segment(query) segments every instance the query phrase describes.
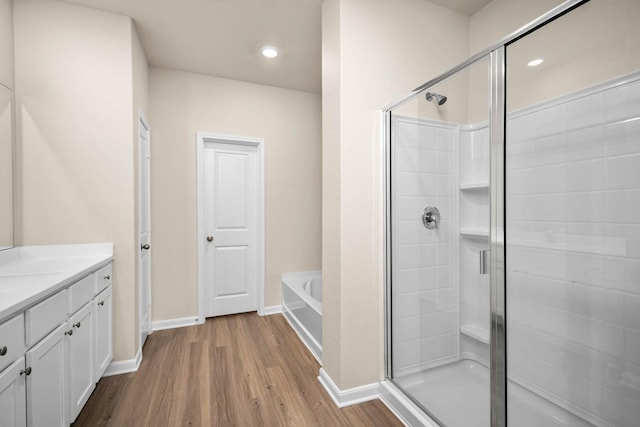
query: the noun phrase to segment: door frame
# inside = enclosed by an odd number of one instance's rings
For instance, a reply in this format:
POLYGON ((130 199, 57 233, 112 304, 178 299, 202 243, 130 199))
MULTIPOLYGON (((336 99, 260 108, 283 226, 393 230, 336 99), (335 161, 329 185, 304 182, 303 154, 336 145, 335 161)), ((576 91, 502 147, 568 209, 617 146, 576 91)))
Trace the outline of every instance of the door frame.
MULTIPOLYGON (((140 135, 141 125, 147 132, 147 142, 150 152, 151 129, 142 111, 139 111, 138 132, 138 203, 136 247, 138 251, 136 260, 138 264, 138 330, 138 348, 141 353, 143 344, 142 339, 143 300, 142 295, 143 290, 142 275, 140 259, 140 250, 142 243, 140 239, 140 227, 142 211, 141 207, 143 202, 141 189, 143 184, 143 180, 141 164, 143 160, 142 146, 140 139, 140 135)), ((147 337, 153 333, 151 310, 152 305, 151 288, 151 253, 146 254, 149 258, 148 285, 147 283, 149 317, 148 320, 148 333, 147 337)), ((150 223, 151 217, 151 161, 149 161, 148 168, 148 174, 149 178, 148 183, 147 200, 149 211, 149 245, 151 242, 151 227, 150 223)))
POLYGON ((265 204, 264 199, 265 188, 264 183, 264 138, 202 132, 196 132, 197 166, 197 235, 198 257, 198 316, 195 323, 202 324, 206 321, 205 308, 205 303, 208 292, 205 283, 205 240, 204 217, 204 201, 205 195, 204 186, 205 182, 204 173, 204 152, 206 143, 218 143, 231 145, 252 146, 256 147, 257 153, 257 171, 256 175, 258 188, 257 207, 257 246, 256 250, 257 260, 257 292, 258 314, 265 315, 265 226, 264 221, 265 215, 264 208, 265 204))

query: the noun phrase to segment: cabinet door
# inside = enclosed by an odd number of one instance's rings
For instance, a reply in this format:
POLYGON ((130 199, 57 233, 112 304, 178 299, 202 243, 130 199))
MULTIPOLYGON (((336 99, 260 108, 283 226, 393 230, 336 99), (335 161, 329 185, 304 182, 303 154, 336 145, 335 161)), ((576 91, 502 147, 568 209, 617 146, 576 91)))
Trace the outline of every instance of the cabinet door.
POLYGON ((66 407, 66 378, 64 341, 66 324, 62 324, 26 353, 26 367, 32 369, 27 377, 27 418, 29 427, 68 426, 66 407))
POLYGON ((106 370, 112 359, 113 340, 112 337, 112 287, 110 285, 94 299, 96 317, 95 344, 95 370, 94 381, 98 382, 106 370))
POLYGON ((0 371, 13 363, 20 357, 24 356, 25 344, 24 316, 20 314, 1 324, 0 325, 0 371))
POLYGON ((25 362, 24 357, 22 357, 0 373, 0 426, 5 427, 26 427, 25 375, 24 374, 25 362))
POLYGON ((94 336, 95 332, 94 317, 94 304, 90 302, 69 318, 67 325, 67 359, 69 394, 69 422, 73 422, 95 388, 94 373, 94 336))

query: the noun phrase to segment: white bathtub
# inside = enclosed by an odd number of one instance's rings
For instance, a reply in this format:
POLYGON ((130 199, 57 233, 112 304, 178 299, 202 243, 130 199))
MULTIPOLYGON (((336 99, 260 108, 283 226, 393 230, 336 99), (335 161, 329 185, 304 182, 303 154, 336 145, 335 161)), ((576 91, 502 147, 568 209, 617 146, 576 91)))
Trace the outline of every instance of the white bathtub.
POLYGON ((319 362, 321 362, 322 354, 322 277, 320 271, 311 271, 309 272, 283 273, 281 277, 282 297, 282 311, 287 320, 319 362))

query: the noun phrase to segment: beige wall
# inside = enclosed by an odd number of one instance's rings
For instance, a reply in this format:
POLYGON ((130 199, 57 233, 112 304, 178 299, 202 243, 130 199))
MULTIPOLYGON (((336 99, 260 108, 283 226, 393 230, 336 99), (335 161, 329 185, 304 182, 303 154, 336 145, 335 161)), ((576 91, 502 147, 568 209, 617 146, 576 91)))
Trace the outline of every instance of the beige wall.
POLYGON ((339 35, 323 31, 323 75, 323 90, 323 111, 335 113, 324 118, 323 157, 323 185, 327 186, 323 201, 323 243, 323 287, 323 367, 341 390, 377 381, 383 376, 383 323, 382 292, 383 288, 382 189, 381 145, 378 134, 380 109, 410 92, 414 88, 465 59, 468 52, 468 17, 422 0, 326 0, 323 4, 323 29, 334 31, 339 27, 339 35), (334 123, 338 114, 339 124, 334 123))
POLYGON ((16 0, 14 4, 16 54, 17 180, 16 191, 18 196, 16 245, 25 245, 104 242, 115 242, 114 285, 114 360, 133 359, 137 350, 135 309, 137 300, 135 263, 137 252, 135 243, 134 144, 132 56, 132 28, 130 18, 55 1, 16 0))
MULTIPOLYGON (((471 55, 491 46, 501 39, 505 37, 562 3, 564 0, 541 0, 537 1, 523 0, 494 0, 470 17, 469 24, 469 50, 471 55)), ((467 123, 476 123, 488 120, 488 98, 489 90, 488 86, 489 78, 486 67, 476 66, 468 72, 469 81, 467 97, 469 108, 467 123)))
POLYGON ((265 168, 266 306, 280 305, 280 273, 320 269, 321 197, 320 145, 321 139, 320 95, 316 94, 247 83, 202 75, 152 67, 150 74, 151 165, 152 183, 151 199, 153 252, 152 257, 152 282, 153 320, 161 320, 197 316, 197 224, 196 131, 258 137, 265 138, 265 168))
MULTIPOLYGON (((637 23, 640 15, 640 3, 636 0, 593 0, 511 45, 507 49, 507 80, 508 110, 512 111, 564 95, 615 77, 627 74, 640 69, 640 27, 637 23), (531 59, 540 58, 546 60, 542 65, 532 68, 526 65, 531 59)), ((523 0, 494 0, 470 18, 470 47, 472 52, 479 51, 560 4, 562 0, 546 0, 534 2, 523 0)), ((471 110, 484 109, 484 104, 471 102, 471 110)), ((472 87, 479 88, 478 82, 487 78, 478 75, 472 87)))
MULTIPOLYGON (((13 177, 12 160, 13 154, 12 149, 13 141, 11 128, 13 111, 11 101, 12 95, 10 91, 0 85, 0 248, 12 247, 13 241, 13 219, 14 215, 13 202, 13 177)), ((13 16, 11 0, 0 0, 0 83, 10 89, 14 87, 13 75, 14 71, 13 36, 13 16)))
POLYGON ((552 99, 613 78, 631 73, 640 69, 640 26, 637 22, 640 18, 640 0, 593 0, 513 44, 507 49, 507 80, 508 110, 511 111, 552 99), (546 60, 542 65, 533 68, 525 66, 534 56, 546 60))
MULTIPOLYGON (((324 0, 322 11, 322 233, 323 321, 323 365, 339 368, 341 364, 340 340, 341 308, 340 302, 341 246, 340 210, 341 206, 341 154, 340 147, 341 109, 340 99, 341 87, 341 51, 340 47, 341 37, 341 2, 337 0, 324 0)), ((334 379, 338 377, 337 373, 333 373, 334 379)))
POLYGON ((0 83, 12 89, 14 85, 14 50, 13 21, 12 0, 0 0, 0 83))
POLYGON ((562 3, 564 0, 494 0, 470 17, 469 24, 469 51, 470 55, 474 54, 488 47, 562 3))

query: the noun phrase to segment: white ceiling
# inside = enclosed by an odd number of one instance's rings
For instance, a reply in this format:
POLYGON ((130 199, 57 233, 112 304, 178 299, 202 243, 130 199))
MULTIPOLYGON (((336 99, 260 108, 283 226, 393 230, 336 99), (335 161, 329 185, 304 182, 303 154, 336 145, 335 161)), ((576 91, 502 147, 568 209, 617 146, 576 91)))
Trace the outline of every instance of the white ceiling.
MULTIPOLYGON (((317 93, 321 91, 321 0, 70 0, 65 1, 133 17, 150 65, 317 93), (263 45, 273 45, 280 49, 280 56, 274 60, 263 58, 259 50, 263 45)), ((491 0, 429 0, 433 3, 468 14, 474 13, 491 0)))
POLYGON ((432 3, 451 9, 470 16, 477 12, 486 5, 493 0, 427 0, 432 3))

